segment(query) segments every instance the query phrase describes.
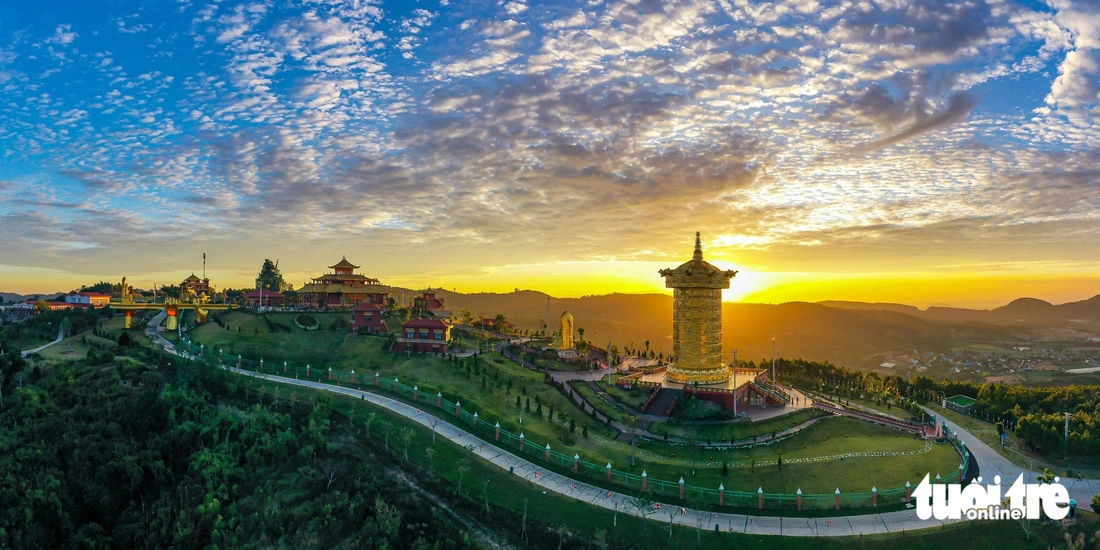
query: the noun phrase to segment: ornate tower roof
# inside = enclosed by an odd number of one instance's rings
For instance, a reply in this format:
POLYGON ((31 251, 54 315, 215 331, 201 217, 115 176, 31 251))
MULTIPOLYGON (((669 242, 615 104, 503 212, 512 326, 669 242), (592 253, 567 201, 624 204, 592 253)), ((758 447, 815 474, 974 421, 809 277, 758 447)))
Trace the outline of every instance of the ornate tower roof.
POLYGON ((343 259, 336 264, 328 267, 331 269, 336 269, 340 268, 347 269, 357 269, 361 266, 351 264, 346 258, 346 256, 341 258, 343 259))
POLYGON ((724 289, 729 288, 731 279, 738 273, 733 270, 723 270, 703 260, 700 232, 696 232, 695 248, 692 259, 675 268, 659 270, 659 274, 665 278, 667 288, 705 288, 724 289))

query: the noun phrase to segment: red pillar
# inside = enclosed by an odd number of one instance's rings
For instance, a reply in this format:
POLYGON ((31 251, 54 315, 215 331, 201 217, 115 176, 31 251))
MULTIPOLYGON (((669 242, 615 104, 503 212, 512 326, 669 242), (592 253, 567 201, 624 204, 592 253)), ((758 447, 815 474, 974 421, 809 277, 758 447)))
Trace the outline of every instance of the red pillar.
POLYGON ((455 413, 456 417, 460 416, 461 407, 460 402, 456 402, 455 409, 455 413))
POLYGON ((441 403, 442 399, 441 392, 438 392, 437 395, 437 407, 440 407, 441 409, 441 403))
POLYGON ((835 492, 835 509, 839 510, 840 508, 840 492, 838 488, 835 492))
POLYGON ((909 502, 911 499, 911 486, 909 482, 907 480, 906 487, 906 502, 909 502))
POLYGON ((350 374, 350 380, 353 385, 356 382, 355 377, 355 373, 353 369, 350 374))
POLYGON ((331 381, 333 380, 333 371, 331 367, 328 370, 328 380, 331 381))
POLYGON ((609 462, 606 467, 606 478, 607 482, 611 482, 612 465, 609 462))
POLYGON ((578 473, 579 469, 579 454, 575 454, 574 460, 573 471, 574 473, 578 473))
POLYGON ((641 476, 642 489, 642 492, 647 492, 648 490, 647 478, 647 474, 644 470, 641 476))
POLYGON ((877 507, 877 489, 873 487, 872 490, 872 505, 873 507, 877 507))
POLYGON ((376 383, 376 386, 380 386, 380 377, 379 373, 376 373, 375 379, 376 383))
POLYGON ((548 463, 550 460, 550 455, 551 449, 549 444, 548 442, 545 448, 545 459, 548 463))
POLYGON ((758 509, 762 509, 763 507, 763 494, 762 489, 758 489, 758 509))
POLYGON ((495 440, 498 441, 500 440, 500 426, 498 421, 495 425, 495 440))
POLYGON ((519 437, 519 450, 522 452, 524 450, 525 442, 525 438, 523 433, 521 433, 519 437))
POLYGON ((797 510, 801 511, 802 507, 802 495, 799 493, 796 500, 797 504, 797 510))
POLYGON ((719 504, 720 506, 724 506, 724 485, 720 484, 719 491, 719 504))
POLYGON ((309 378, 310 376, 311 368, 309 364, 307 364, 306 371, 306 377, 309 378))
POLYGON ((679 481, 679 498, 682 500, 684 497, 684 479, 681 477, 679 481))

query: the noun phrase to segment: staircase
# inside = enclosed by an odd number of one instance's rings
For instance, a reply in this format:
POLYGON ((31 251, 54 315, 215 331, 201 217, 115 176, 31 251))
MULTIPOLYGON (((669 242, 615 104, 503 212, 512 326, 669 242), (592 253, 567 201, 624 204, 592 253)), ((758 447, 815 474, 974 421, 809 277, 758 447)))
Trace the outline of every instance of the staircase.
POLYGON ((656 396, 650 401, 648 405, 642 412, 645 414, 663 416, 668 417, 673 406, 676 402, 682 392, 681 390, 665 388, 659 388, 656 396))
POLYGON ((865 412, 820 400, 814 400, 813 407, 830 413, 839 416, 846 416, 858 419, 907 432, 913 433, 922 437, 929 437, 923 425, 904 421, 887 416, 865 412))
POLYGON ((755 380, 751 382, 753 388, 762 395, 770 397, 781 403, 786 404, 790 403, 791 399, 787 393, 778 387, 759 382, 755 380))

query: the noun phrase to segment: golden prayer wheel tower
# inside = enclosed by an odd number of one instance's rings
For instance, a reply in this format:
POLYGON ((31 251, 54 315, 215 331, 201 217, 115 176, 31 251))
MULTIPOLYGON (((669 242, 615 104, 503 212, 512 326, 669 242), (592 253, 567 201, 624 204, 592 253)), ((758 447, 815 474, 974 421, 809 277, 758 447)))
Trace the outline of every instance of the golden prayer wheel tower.
POLYGON ((666 379, 671 382, 708 384, 726 382, 730 375, 729 368, 722 363, 722 317, 721 290, 730 287, 730 281, 738 272, 731 270, 722 270, 703 260, 700 235, 697 231, 693 259, 673 269, 660 269, 659 274, 665 278, 666 287, 674 289, 672 348, 674 361, 666 371, 666 379))

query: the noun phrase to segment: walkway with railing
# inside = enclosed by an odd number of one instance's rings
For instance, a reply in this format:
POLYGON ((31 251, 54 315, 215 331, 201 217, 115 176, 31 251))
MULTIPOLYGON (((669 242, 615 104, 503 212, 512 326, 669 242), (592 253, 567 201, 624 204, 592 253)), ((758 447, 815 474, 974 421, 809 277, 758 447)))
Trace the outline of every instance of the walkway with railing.
MULTIPOLYGON (((712 507, 729 507, 777 510, 849 509, 901 503, 907 500, 910 488, 902 487, 883 489, 873 488, 864 492, 838 492, 831 494, 780 494, 729 490, 722 487, 693 486, 682 479, 675 481, 655 479, 643 471, 640 475, 617 469, 611 464, 600 464, 587 461, 577 453, 570 455, 553 448, 551 442, 534 441, 523 433, 515 434, 502 429, 498 421, 462 407, 460 397, 452 401, 444 397, 440 391, 433 392, 373 373, 369 374, 305 368, 247 360, 239 356, 232 358, 219 356, 219 364, 228 363, 241 373, 248 372, 281 382, 319 384, 322 389, 346 393, 343 389, 331 390, 335 387, 374 393, 395 394, 412 402, 422 409, 433 409, 450 418, 452 422, 496 446, 510 451, 542 467, 570 473, 577 479, 586 478, 602 485, 617 487, 634 492, 650 492, 656 497, 676 498, 680 503, 712 507)), ((178 347, 193 356, 203 356, 209 351, 183 340, 178 347)), ((946 483, 965 477, 965 463, 960 469, 939 480, 946 483)), ((961 456, 966 452, 964 448, 958 447, 961 456)))

